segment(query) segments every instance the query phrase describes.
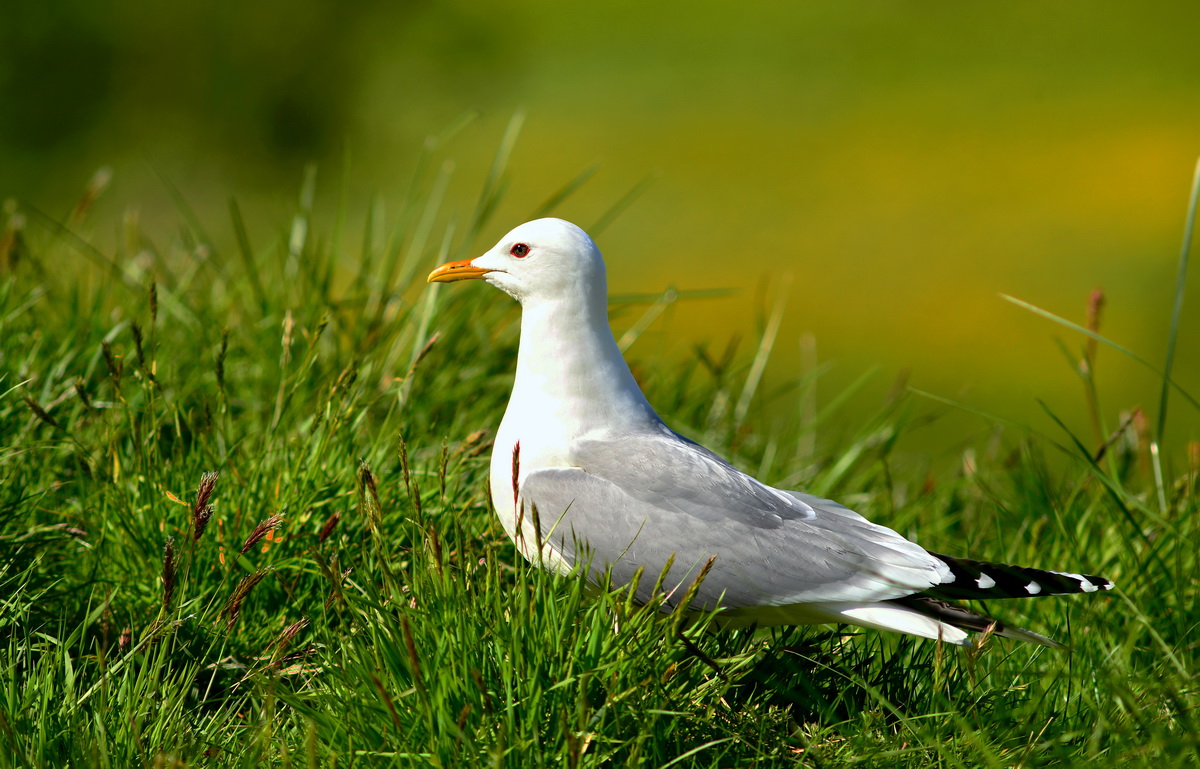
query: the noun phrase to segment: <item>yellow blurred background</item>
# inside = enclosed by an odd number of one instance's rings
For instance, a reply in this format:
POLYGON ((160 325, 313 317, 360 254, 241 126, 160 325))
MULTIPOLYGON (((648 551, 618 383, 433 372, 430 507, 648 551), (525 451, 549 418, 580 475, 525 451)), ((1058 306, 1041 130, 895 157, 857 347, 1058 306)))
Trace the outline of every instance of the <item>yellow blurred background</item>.
MULTIPOLYGON (((485 248, 576 175, 595 164, 596 175, 556 213, 588 227, 645 178, 650 185, 597 239, 606 255, 613 293, 728 287, 733 296, 681 303, 663 340, 658 326, 637 343, 683 357, 696 341, 750 338, 786 283, 787 308, 769 375, 782 382, 799 366, 801 336, 815 334, 818 359, 837 364, 820 386, 823 397, 878 365, 877 397, 902 370, 913 385, 1055 434, 1035 399, 1043 399, 1082 436, 1088 435, 1081 387, 1053 339, 1078 354, 1083 338, 1000 299, 1004 292, 1082 323, 1089 292, 1104 288, 1103 332, 1160 366, 1163 359, 1189 186, 1200 147, 1200 3, 1099 0, 994 4, 865 0, 834 3, 618 2, 570 5, 542 0, 425 2, 279 0, 9 4, 0 18, 0 196, 65 215, 98 166, 114 171, 93 225, 99 243, 132 206, 146 228, 169 238, 180 217, 159 176, 178 188, 220 238, 228 233, 226 201, 237 197, 255 228, 272 233, 284 227, 307 162, 317 163, 321 206, 329 210, 344 184, 351 202, 350 222, 362 222, 369 199, 402 200, 423 140, 471 112, 479 115, 440 152, 455 162, 446 211, 470 212, 508 120, 519 110, 525 115, 502 205, 468 251, 485 248)), ((1145 369, 1102 347, 1097 372, 1106 419, 1139 404, 1155 417, 1159 381, 1145 369)), ((1178 349, 1176 378, 1200 395, 1200 298, 1194 269, 1178 349)), ((1200 437, 1198 412, 1176 398, 1168 432, 1172 444, 1200 437)), ((934 441, 937 452, 987 425, 964 415, 934 441)))

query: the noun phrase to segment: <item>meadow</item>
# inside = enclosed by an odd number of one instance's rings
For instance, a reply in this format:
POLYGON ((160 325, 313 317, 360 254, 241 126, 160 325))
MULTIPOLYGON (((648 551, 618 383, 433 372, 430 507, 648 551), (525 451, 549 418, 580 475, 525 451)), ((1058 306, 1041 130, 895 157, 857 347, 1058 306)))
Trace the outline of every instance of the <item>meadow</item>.
MULTIPOLYGON (((287 224, 248 221, 235 201, 219 228, 192 212, 186 189, 169 189, 178 213, 170 236, 155 238, 135 220, 123 221, 116 247, 99 245, 91 192, 61 218, 15 203, 4 212, 0 264, 0 766, 843 767, 1193 766, 1200 741, 1196 676, 1200 447, 1161 456, 1157 449, 1175 411, 1196 408, 1194 395, 1169 385, 1144 396, 1157 410, 1118 417, 1092 409, 1095 434, 1037 434, 999 421, 948 470, 895 452, 899 438, 960 408, 946 399, 897 387, 865 409, 845 393, 815 397, 820 366, 769 389, 761 386, 779 324, 765 316, 752 343, 649 352, 637 343, 647 328, 671 334, 665 299, 629 297, 615 304, 619 335, 652 402, 671 425, 769 482, 833 496, 934 550, 990 560, 1102 574, 1118 582, 1112 595, 994 603, 985 609, 1070 645, 1060 652, 986 637, 973 651, 839 626, 708 632, 708 622, 636 605, 620 585, 591 591, 583 578, 551 576, 525 565, 492 516, 486 490, 489 443, 510 387, 517 340, 518 308, 486 286, 426 287, 427 270, 511 223, 492 220, 507 174, 502 150, 472 212, 454 219, 442 210, 436 170, 418 161, 404 205, 353 221, 342 205, 314 211, 316 175, 309 173, 287 224)), ((1079 378, 1081 398, 1096 404, 1090 363, 1107 341, 1099 332, 1046 318, 1046 334, 1065 338, 1062 376, 1079 378)), ((528 215, 551 213, 576 190, 569 182, 528 215)))

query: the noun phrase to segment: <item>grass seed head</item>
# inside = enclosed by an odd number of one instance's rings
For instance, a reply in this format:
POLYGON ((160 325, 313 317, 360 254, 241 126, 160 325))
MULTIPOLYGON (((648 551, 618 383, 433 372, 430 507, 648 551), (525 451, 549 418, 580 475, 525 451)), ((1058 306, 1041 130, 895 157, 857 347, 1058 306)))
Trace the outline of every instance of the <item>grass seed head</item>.
POLYGON ((491 448, 493 442, 489 439, 489 431, 482 429, 470 433, 462 444, 453 452, 452 457, 463 456, 470 458, 476 457, 491 448))
POLYGON ((25 395, 24 399, 26 403, 38 420, 57 429, 62 429, 62 425, 56 420, 39 404, 31 397, 25 395))
POLYGON ((518 440, 514 445, 512 456, 512 468, 511 477, 514 506, 517 506, 519 502, 519 485, 520 463, 520 443, 518 440))
POLYGON ((226 631, 231 630, 240 613, 243 602, 256 585, 271 571, 267 569, 261 569, 244 578, 238 583, 226 604, 221 614, 226 620, 226 631))
POLYGON ((85 382, 81 377, 77 377, 74 382, 74 389, 82 404, 88 409, 92 409, 94 408, 89 395, 86 389, 85 382))
POLYGON ((123 370, 121 359, 115 355, 109 342, 104 340, 102 343, 102 351, 105 363, 115 388, 119 391, 123 370))
POLYGON ((1100 328, 1101 318, 1106 301, 1105 293, 1102 288, 1097 287, 1090 293, 1087 308, 1087 328, 1094 332, 1098 332, 1100 328))
POLYGON ((216 357, 215 366, 215 375, 218 388, 221 392, 225 392, 225 363, 228 352, 229 333, 229 329, 225 328, 222 333, 222 340, 216 357))
POLYGON ((193 541, 198 542, 203 535, 213 513, 213 509, 209 502, 219 476, 219 472, 211 472, 203 475, 197 491, 196 500, 192 508, 193 530, 193 541))
POLYGON ((174 537, 168 537, 165 541, 162 577, 163 585, 163 597, 162 606, 164 610, 168 609, 172 600, 176 582, 175 544, 174 537))
POLYGON ((247 552, 265 536, 269 532, 278 527, 284 520, 282 515, 277 514, 273 514, 258 524, 247 539, 238 554, 243 555, 247 552))
POLYGON ((7 216, 4 228, 0 235, 0 268, 12 272, 17 264, 22 251, 22 231, 25 225, 25 217, 17 210, 15 201, 6 200, 2 212, 7 216))
POLYGON ((296 635, 309 624, 309 619, 302 619, 293 623, 287 627, 268 645, 267 650, 270 654, 272 659, 277 663, 281 661, 284 656, 284 651, 296 635))
POLYGON ((318 536, 318 541, 323 542, 329 537, 341 518, 341 511, 334 511, 328 518, 323 525, 318 536))
POLYGON ((138 321, 132 321, 130 326, 135 345, 136 352, 138 357, 139 365, 144 369, 146 365, 144 350, 144 342, 142 330, 138 321))
POLYGON ((95 171, 88 184, 72 211, 70 220, 74 225, 83 221, 112 181, 113 171, 110 166, 103 166, 95 171))
POLYGON ((157 283, 152 279, 149 284, 148 292, 149 294, 149 306, 152 334, 157 321, 158 311, 158 300, 157 283))
POLYGON ((375 532, 381 524, 381 506, 379 500, 376 481, 369 467, 365 461, 361 461, 358 473, 359 511, 369 531, 375 532))

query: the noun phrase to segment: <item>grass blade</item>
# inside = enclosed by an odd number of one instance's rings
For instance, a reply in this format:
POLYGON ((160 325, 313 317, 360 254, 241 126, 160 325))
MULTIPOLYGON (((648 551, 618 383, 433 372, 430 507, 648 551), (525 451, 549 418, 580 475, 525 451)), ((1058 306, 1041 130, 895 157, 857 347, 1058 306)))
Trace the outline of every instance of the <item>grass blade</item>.
POLYGON ((559 206, 592 178, 599 169, 599 164, 592 164, 587 167, 568 183, 553 193, 539 206, 534 211, 529 219, 535 219, 548 216, 559 206))
POLYGON ((1200 402, 1153 364, 1125 347, 1085 327, 1075 323, 1025 301, 1009 295, 1001 293, 1001 298, 1033 313, 1084 335, 1114 349, 1140 364, 1174 387, 1181 397, 1198 410, 1200 410, 1200 402))
POLYGON ((622 213, 636 201, 651 185, 656 176, 652 174, 645 177, 635 185, 623 196, 599 217, 588 231, 591 236, 597 237, 622 213))
POLYGON ((1178 266, 1175 289, 1175 294, 1169 330, 1166 357, 1162 377, 1162 386, 1157 424, 1155 434, 1155 442, 1161 444, 1165 429, 1171 373, 1173 365, 1185 291, 1190 251, 1198 201, 1200 197, 1200 160, 1198 160, 1194 173, 1184 234, 1178 266))

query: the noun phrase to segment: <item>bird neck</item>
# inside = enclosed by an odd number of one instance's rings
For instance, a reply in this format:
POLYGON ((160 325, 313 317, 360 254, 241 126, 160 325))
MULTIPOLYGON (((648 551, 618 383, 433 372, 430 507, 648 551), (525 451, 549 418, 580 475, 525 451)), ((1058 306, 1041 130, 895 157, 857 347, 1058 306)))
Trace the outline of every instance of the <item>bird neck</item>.
POLYGON ((526 302, 522 314, 520 343, 515 381, 509 408, 563 426, 569 438, 619 425, 630 427, 659 421, 631 373, 615 341, 608 323, 606 297, 584 297, 526 302))

